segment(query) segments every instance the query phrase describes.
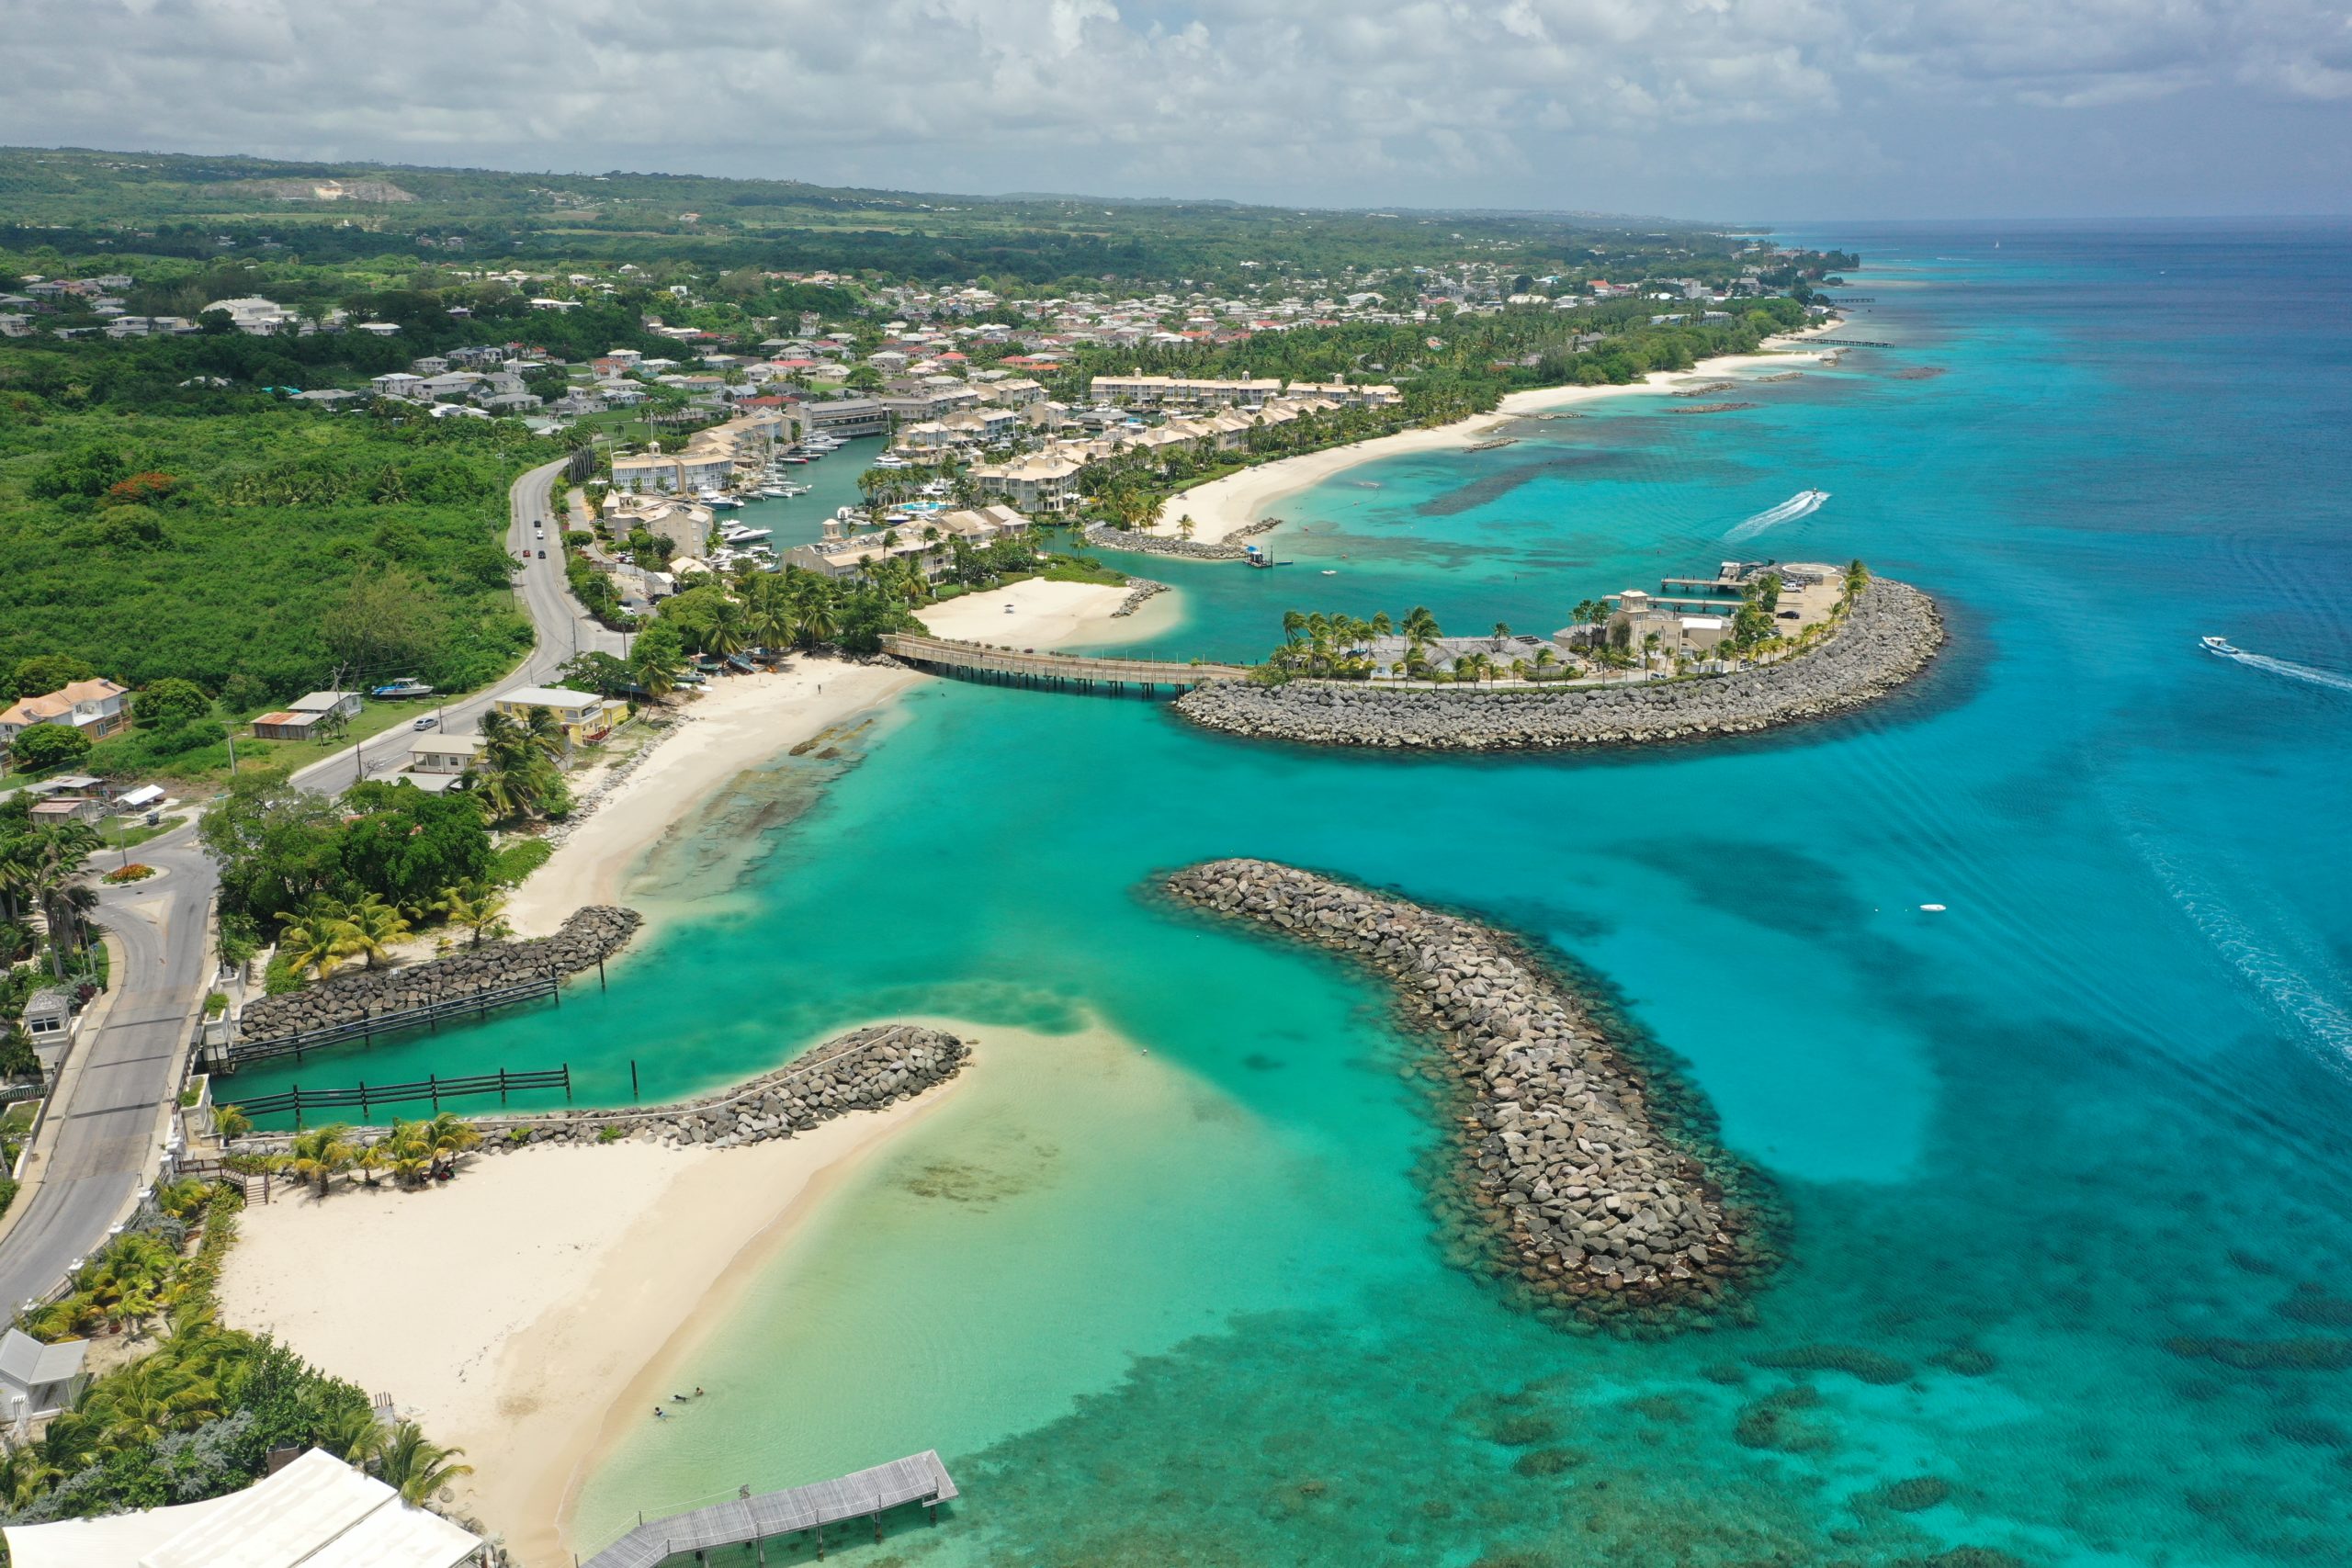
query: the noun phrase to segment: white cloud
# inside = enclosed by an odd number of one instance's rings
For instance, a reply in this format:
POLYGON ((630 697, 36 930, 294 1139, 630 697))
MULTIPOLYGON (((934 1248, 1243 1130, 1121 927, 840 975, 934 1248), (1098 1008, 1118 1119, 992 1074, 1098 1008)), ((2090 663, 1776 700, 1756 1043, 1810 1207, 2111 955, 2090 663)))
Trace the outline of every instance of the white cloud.
POLYGON ((1294 199, 1626 204, 1628 194, 1834 176, 1928 104, 2006 136, 2019 113, 2080 120, 2154 98, 2215 90, 2252 104, 2337 104, 2352 96, 2352 34, 2335 0, 0 0, 0 36, 11 39, 12 88, 0 102, 0 140, 561 168, 685 168, 932 189, 1050 189, 1281 196, 1294 199))

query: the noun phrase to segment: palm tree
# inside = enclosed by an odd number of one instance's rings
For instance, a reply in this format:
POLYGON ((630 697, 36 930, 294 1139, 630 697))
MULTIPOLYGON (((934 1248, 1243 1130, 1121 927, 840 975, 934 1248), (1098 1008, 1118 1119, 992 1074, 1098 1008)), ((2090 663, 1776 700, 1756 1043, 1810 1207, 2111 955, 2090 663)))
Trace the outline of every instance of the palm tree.
POLYGON ((830 591, 818 580, 820 585, 804 594, 797 604, 797 628, 799 639, 804 647, 812 648, 832 639, 839 632, 830 591))
POLYGON ((379 1458, 388 1434, 371 1408, 356 1400, 344 1404, 323 1422, 318 1432, 318 1445, 344 1461, 365 1468, 379 1458))
POLYGON ((288 1168, 300 1180, 315 1182, 321 1198, 328 1194, 333 1178, 348 1168, 357 1154, 350 1140, 352 1129, 345 1123, 333 1123, 297 1134, 290 1144, 288 1168))
POLYGON ((445 917, 450 923, 467 928, 471 933, 470 945, 479 946, 484 937, 498 926, 508 898, 503 892, 482 881, 468 879, 444 888, 431 907, 445 917))
POLYGON ((216 1107, 213 1119, 216 1134, 224 1142, 233 1141, 249 1134, 253 1127, 251 1118, 238 1106, 232 1104, 216 1107))
POLYGON ((1545 644, 1538 649, 1534 660, 1534 669, 1539 681, 1558 660, 1558 655, 1551 645, 1545 644))
POLYGON ((322 979, 330 976, 353 951, 351 933, 344 919, 345 909, 332 898, 318 897, 300 911, 279 913, 278 918, 284 928, 278 941, 279 957, 298 975, 307 971, 322 979))
POLYGON ((703 632, 701 639, 705 652, 722 658, 735 654, 747 645, 748 615, 741 602, 730 597, 722 597, 713 608, 710 621, 703 632))
POLYGON ((384 1436, 377 1453, 375 1466, 379 1478, 393 1487, 406 1502, 421 1506, 452 1479, 472 1473, 471 1466, 450 1462, 464 1451, 457 1448, 444 1448, 429 1441, 415 1424, 401 1421, 384 1436))
POLYGON ((371 892, 363 896, 357 903, 346 906, 338 924, 345 934, 346 951, 363 955, 366 968, 372 971, 390 945, 409 935, 410 924, 397 908, 386 902, 379 895, 371 892))
POLYGON ((1303 614, 1294 609, 1286 612, 1283 616, 1282 625, 1286 642, 1295 645, 1300 633, 1306 629, 1308 618, 1303 614))

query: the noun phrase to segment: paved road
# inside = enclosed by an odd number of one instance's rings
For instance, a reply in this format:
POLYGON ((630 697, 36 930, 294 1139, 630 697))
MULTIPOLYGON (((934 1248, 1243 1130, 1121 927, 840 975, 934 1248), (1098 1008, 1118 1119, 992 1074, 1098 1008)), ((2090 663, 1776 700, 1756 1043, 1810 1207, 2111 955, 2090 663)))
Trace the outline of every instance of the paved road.
MULTIPOLYGON (((496 693, 523 686, 552 683, 561 664, 583 651, 623 652, 623 637, 582 614, 568 590, 563 570, 560 526, 556 525, 554 488, 564 465, 560 461, 528 471, 510 490, 510 526, 506 540, 509 554, 526 557, 517 575, 517 592, 537 633, 533 652, 514 672, 484 691, 440 708, 440 728, 454 734, 473 734, 496 693), (534 523, 549 522, 546 540, 534 538, 534 523)), ((383 777, 405 765, 415 732, 402 725, 296 773, 292 781, 302 787, 325 792, 339 791, 362 777, 383 777)))
POLYGON ((73 1046, 78 1069, 68 1099, 52 1109, 54 1141, 39 1166, 40 1181, 0 1247, 0 1313, 46 1292, 101 1241, 155 1168, 161 1109, 177 1089, 181 1053, 214 969, 206 927, 217 877, 190 824, 140 846, 139 858, 165 874, 128 887, 101 889, 99 919, 114 933, 123 957, 113 978, 115 994, 103 1025, 73 1046))
MULTIPOLYGON (((52 1145, 42 1155, 41 1180, 0 1243, 0 1317, 28 1298, 44 1294, 103 1240, 155 1167, 161 1110, 176 1090, 179 1058, 216 967, 206 928, 218 875, 189 824, 141 845, 139 858, 166 874, 160 879, 101 892, 101 921, 114 933, 124 956, 105 1024, 74 1045, 75 1067, 61 1077, 52 1145)), ((509 552, 526 557, 516 587, 537 636, 530 658, 491 691, 447 705, 440 722, 458 733, 470 733, 496 691, 549 682, 562 663, 581 650, 622 651, 621 637, 582 616, 566 589, 560 540, 535 540, 534 523, 552 518, 552 487, 563 466, 555 462, 523 475, 510 490, 509 552)), ((300 772, 294 782, 320 791, 340 790, 358 776, 390 773, 404 763, 414 732, 403 726, 300 772)))

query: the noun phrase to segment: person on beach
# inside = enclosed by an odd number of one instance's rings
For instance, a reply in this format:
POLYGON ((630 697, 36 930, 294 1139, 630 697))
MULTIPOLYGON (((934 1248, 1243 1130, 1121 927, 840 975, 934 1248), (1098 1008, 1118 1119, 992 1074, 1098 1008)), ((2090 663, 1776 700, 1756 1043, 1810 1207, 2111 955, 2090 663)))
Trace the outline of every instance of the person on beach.
POLYGON ((706 1392, 702 1386, 697 1385, 694 1391, 694 1397, 698 1398, 702 1397, 706 1392))
POLYGON ((666 1419, 666 1412, 658 1403, 653 1411, 653 1416, 658 1420, 666 1419))

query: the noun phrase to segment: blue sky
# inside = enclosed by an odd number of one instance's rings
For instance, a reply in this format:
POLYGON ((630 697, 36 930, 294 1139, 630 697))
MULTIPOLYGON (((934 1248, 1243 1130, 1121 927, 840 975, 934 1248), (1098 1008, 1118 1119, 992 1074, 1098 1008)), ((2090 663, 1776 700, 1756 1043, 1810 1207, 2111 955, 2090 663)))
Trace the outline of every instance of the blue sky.
POLYGON ((12 82, 0 99, 0 141, 579 171, 623 168, 772 176, 940 191, 1046 190, 1356 206, 1498 206, 1743 219, 2346 213, 2352 203, 2352 7, 2323 0, 0 0, 12 82))

